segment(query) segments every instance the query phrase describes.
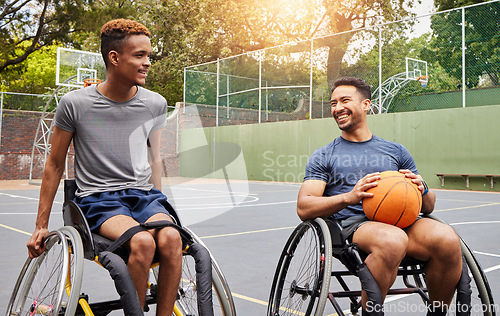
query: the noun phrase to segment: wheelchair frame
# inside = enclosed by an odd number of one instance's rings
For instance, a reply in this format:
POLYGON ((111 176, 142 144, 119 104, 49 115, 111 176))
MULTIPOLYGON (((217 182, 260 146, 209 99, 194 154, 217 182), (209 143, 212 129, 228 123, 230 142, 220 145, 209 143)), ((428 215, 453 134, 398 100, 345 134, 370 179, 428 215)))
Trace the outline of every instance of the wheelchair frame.
MULTIPOLYGON (((32 259, 28 258, 22 269, 15 286, 6 312, 7 316, 18 315, 106 315, 115 310, 124 309, 125 300, 116 300, 90 303, 88 295, 80 293, 83 275, 84 258, 99 263, 99 254, 110 242, 102 237, 91 233, 88 225, 79 207, 72 201, 75 185, 74 180, 65 180, 65 202, 63 208, 63 216, 65 226, 49 233, 45 238, 46 250, 40 257, 32 259)), ((236 315, 234 303, 228 284, 221 270, 212 255, 198 236, 187 227, 181 227, 183 234, 189 236, 188 246, 183 250, 183 259, 182 274, 174 310, 174 316, 201 315, 217 315, 232 316, 236 315), (198 306, 197 284, 201 279, 197 273, 203 263, 211 270, 212 290, 212 300, 214 304, 214 314, 203 312, 203 308, 198 306), (208 255, 206 259, 193 257, 190 247, 206 249, 208 255), (203 262, 209 258, 211 263, 203 262)), ((146 298, 145 311, 149 310, 149 305, 156 303, 156 285, 148 282, 148 293, 146 298)), ((124 263, 128 254, 124 247, 119 247, 116 252, 124 260, 118 266, 122 265, 126 267, 124 263)), ((158 264, 153 264, 151 269, 155 280, 158 276, 158 264)), ((109 272, 115 280, 117 267, 113 267, 109 272)), ((133 296, 137 297, 133 283, 129 282, 132 286, 133 296)), ((131 278, 126 269, 125 278, 131 278)), ((174 211, 175 220, 180 223, 174 211)), ((124 291, 117 286, 118 291, 124 291)))
MULTIPOLYGON (((357 315, 361 307, 361 289, 352 290, 344 277, 356 275, 361 282, 361 288, 367 292, 370 301, 383 303, 379 288, 362 259, 363 255, 356 244, 345 242, 340 235, 342 228, 337 221, 317 219, 305 221, 298 225, 287 241, 278 262, 270 293, 267 315, 271 316, 286 315, 310 315, 319 316, 324 314, 326 302, 329 301, 338 315, 357 315), (332 271, 332 258, 338 259, 344 269, 332 271), (343 309, 339 301, 343 298, 349 300, 349 309, 343 309), (331 291, 330 285, 336 289, 331 291)), ((485 275, 479 264, 465 242, 460 237, 464 266, 462 276, 452 303, 455 311, 454 315, 487 315, 492 316, 496 314, 492 293, 485 275)), ((411 258, 404 258, 397 272, 405 287, 391 288, 388 295, 405 295, 416 294, 422 299, 425 309, 430 303, 425 286, 425 263, 411 258)), ((369 315, 384 315, 383 310, 369 315)), ((425 215, 427 217, 440 221, 435 216, 425 215)))

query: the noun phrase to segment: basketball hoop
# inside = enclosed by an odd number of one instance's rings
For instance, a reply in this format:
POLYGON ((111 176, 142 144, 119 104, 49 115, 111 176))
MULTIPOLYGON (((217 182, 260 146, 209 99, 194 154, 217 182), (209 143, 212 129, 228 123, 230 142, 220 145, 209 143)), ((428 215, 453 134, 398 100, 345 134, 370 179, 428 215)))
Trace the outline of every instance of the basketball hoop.
POLYGON ((93 84, 98 84, 102 82, 100 79, 85 79, 84 82, 84 87, 87 87, 93 84))
POLYGON ((429 77, 430 76, 420 76, 418 77, 417 78, 417 79, 420 83, 422 88, 426 88, 428 83, 429 77))

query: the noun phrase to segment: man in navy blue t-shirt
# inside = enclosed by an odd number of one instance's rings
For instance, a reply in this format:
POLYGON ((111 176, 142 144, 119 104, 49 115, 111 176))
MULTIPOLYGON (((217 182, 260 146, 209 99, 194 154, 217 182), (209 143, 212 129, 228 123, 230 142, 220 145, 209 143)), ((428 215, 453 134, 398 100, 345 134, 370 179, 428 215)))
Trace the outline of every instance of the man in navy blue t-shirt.
MULTIPOLYGON (((304 220, 320 217, 333 217, 340 221, 348 238, 368 254, 365 262, 378 284, 384 297, 395 280, 400 262, 406 255, 427 262, 426 282, 434 309, 427 315, 445 315, 447 308, 451 301, 462 270, 462 258, 459 238, 451 227, 431 219, 422 218, 404 230, 392 225, 367 220, 362 208, 362 198, 373 196, 365 190, 376 186, 382 171, 393 170, 403 173, 417 185, 422 194, 422 213, 431 213, 434 209, 436 196, 427 186, 418 172, 413 158, 406 148, 402 145, 384 140, 372 134, 367 123, 367 113, 371 105, 371 89, 362 79, 345 77, 338 80, 333 84, 330 104, 332 115, 341 131, 341 135, 329 144, 316 150, 309 160, 306 169, 304 181, 298 195, 297 210, 299 217, 304 220)), ((362 296, 363 308, 367 309, 367 298, 365 292, 362 296)))

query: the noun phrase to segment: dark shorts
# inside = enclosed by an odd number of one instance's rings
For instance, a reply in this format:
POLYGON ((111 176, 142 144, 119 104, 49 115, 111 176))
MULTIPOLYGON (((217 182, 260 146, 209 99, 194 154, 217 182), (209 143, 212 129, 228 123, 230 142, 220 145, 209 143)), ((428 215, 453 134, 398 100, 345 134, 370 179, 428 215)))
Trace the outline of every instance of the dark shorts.
MULTIPOLYGON (((347 242, 352 242, 352 238, 356 230, 362 225, 370 221, 365 215, 356 215, 339 221, 343 229, 342 230, 341 235, 343 239, 349 241, 347 242)), ((411 228, 411 225, 407 227, 402 230, 407 231, 410 226, 411 228)), ((420 216, 416 219, 418 220, 421 218, 420 216)))
POLYGON ((81 198, 76 197, 75 201, 81 208, 87 220, 92 231, 97 230, 105 221, 114 216, 119 215, 124 215, 132 217, 139 223, 144 223, 152 216, 158 213, 164 213, 170 216, 171 214, 165 209, 164 204, 167 203, 167 198, 161 191, 154 189, 147 191, 136 189, 125 189, 123 190, 98 193, 81 198))

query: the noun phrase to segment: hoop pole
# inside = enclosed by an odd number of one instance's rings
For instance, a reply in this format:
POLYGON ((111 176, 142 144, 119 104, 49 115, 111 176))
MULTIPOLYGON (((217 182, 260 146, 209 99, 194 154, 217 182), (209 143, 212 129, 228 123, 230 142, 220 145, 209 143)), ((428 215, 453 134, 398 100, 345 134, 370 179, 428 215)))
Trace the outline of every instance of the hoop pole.
POLYGON ((309 119, 312 119, 313 93, 313 52, 314 48, 313 44, 313 40, 311 38, 310 53, 310 75, 309 100, 310 100, 309 107, 309 119))
POLYGON ((465 39, 465 10, 466 9, 462 8, 462 26, 461 24, 462 30, 462 101, 463 103, 462 107, 466 107, 466 76, 465 72, 466 62, 465 54, 466 50, 465 39))
POLYGON ((220 125, 219 124, 219 94, 220 82, 219 84, 220 78, 220 66, 219 57, 217 60, 217 74, 216 93, 216 126, 220 125))
POLYGON ((1 136, 2 128, 3 112, 3 105, 4 97, 4 93, 0 93, 0 147, 1 145, 1 136))
POLYGON ((379 113, 377 114, 382 114, 382 29, 379 25, 379 97, 379 107, 379 113))
POLYGON ((259 125, 261 123, 261 119, 262 113, 261 114, 262 108, 262 52, 260 52, 259 55, 259 94, 258 92, 259 98, 259 106, 258 121, 259 125))

